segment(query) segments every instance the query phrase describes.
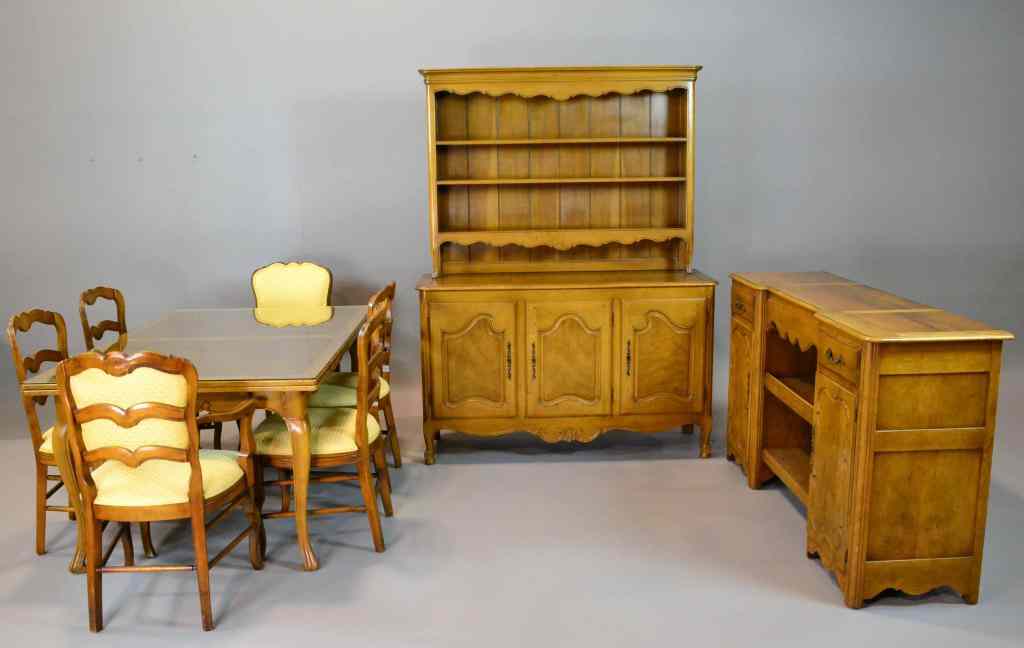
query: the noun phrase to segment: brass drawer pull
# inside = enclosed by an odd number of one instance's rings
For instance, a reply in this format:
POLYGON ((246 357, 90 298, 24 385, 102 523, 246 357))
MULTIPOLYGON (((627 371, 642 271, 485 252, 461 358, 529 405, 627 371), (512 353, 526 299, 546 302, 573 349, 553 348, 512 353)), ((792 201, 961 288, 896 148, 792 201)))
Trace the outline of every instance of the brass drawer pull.
POLYGON ((512 350, 511 343, 507 343, 506 357, 507 367, 507 377, 510 381, 512 378, 512 373, 513 369, 512 362, 512 350))
POLYGON ((626 346, 626 359, 625 357, 626 365, 626 374, 627 376, 631 375, 631 364, 632 360, 631 345, 631 341, 627 339, 626 346))
POLYGON ((831 348, 827 348, 825 354, 826 360, 833 364, 837 366, 844 366, 845 364, 844 359, 840 356, 834 353, 831 348))
POLYGON ((536 381, 537 375, 537 366, 536 347, 536 343, 531 343, 531 369, 532 379, 536 381))

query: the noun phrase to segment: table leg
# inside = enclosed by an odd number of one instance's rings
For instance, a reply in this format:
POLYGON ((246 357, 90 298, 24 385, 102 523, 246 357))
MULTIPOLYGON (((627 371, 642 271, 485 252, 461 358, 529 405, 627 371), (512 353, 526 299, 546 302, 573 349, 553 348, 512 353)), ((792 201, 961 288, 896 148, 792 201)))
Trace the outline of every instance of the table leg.
POLYGON ((82 501, 67 445, 66 425, 64 417, 63 404, 59 401, 60 397, 55 395, 56 411, 56 419, 52 435, 53 453, 69 502, 75 513, 76 535, 76 549, 69 566, 69 572, 76 574, 81 574, 85 572, 85 545, 84 510, 82 501))
POLYGON ((298 543, 306 571, 315 571, 320 567, 309 538, 307 497, 309 484, 311 456, 310 449, 310 433, 307 412, 308 393, 300 392, 285 392, 279 399, 280 405, 278 412, 290 433, 292 446, 292 471, 295 511, 295 518, 298 543))

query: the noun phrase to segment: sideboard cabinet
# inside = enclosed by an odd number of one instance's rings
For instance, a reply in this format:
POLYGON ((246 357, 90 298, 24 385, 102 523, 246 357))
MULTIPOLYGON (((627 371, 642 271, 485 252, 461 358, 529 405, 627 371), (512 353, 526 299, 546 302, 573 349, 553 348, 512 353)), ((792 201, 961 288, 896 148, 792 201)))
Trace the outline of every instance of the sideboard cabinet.
POLYGON ((674 426, 700 425, 702 457, 710 454, 714 282, 698 273, 657 272, 529 274, 513 282, 499 275, 464 275, 420 280, 426 461, 433 464, 436 454, 436 435, 443 429, 488 436, 526 430, 547 441, 589 441, 608 429, 660 432, 674 426))
POLYGON ((441 429, 486 436, 526 430, 548 441, 588 441, 610 428, 657 432, 677 425, 701 427, 701 455, 710 454, 711 357, 715 282, 693 270, 694 212, 695 86, 699 67, 644 66, 638 67, 422 69, 426 87, 428 194, 432 272, 420 282, 424 429, 427 463, 434 463, 441 429))
POLYGON ((847 605, 854 608, 890 588, 917 595, 947 585, 972 604, 978 601, 1001 361, 1002 344, 1012 334, 824 272, 804 273, 746 273, 733 275, 727 455, 744 469, 751 489, 776 476, 807 508, 806 551, 834 573, 847 605))

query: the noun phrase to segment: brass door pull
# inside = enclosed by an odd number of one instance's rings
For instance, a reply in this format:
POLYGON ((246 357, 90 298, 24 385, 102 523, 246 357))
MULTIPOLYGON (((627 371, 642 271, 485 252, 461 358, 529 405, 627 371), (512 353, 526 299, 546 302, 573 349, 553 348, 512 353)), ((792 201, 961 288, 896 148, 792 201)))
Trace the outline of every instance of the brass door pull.
POLYGON ((734 310, 738 312, 745 312, 746 308, 745 304, 741 301, 738 300, 734 302, 734 310))
POLYGON ((625 360, 626 362, 626 374, 627 376, 631 375, 631 366, 632 358, 631 345, 631 341, 627 339, 626 346, 626 356, 625 360))
POLYGON ((536 347, 536 343, 531 343, 531 369, 532 379, 536 381, 537 373, 537 366, 536 347))
POLYGON ((827 348, 825 354, 826 360, 833 364, 838 366, 842 366, 845 364, 843 359, 840 355, 835 354, 831 348, 827 348))

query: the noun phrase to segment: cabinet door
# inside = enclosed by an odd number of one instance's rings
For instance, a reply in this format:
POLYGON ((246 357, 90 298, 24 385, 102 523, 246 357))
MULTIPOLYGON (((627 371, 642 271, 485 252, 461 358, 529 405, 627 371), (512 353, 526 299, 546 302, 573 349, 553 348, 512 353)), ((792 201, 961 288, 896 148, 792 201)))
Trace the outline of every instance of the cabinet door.
POLYGON ((837 571, 845 571, 847 552, 848 522, 851 506, 853 473, 852 468, 855 434, 856 395, 819 371, 816 380, 814 411, 814 431, 809 490, 808 522, 812 529, 812 534, 824 561, 834 566, 837 571))
POLYGON ((752 330, 739 319, 733 318, 730 342, 730 353, 727 436, 729 450, 744 466, 748 465, 747 448, 748 448, 750 400, 752 337, 752 330))
POLYGON ((518 354, 516 347, 514 303, 433 302, 429 305, 430 351, 432 398, 435 416, 439 418, 510 417, 516 414, 515 364, 518 354))
POLYGON ((623 320, 620 350, 622 357, 622 387, 620 395, 620 406, 623 414, 651 414, 701 411, 702 407, 705 364, 706 299, 696 298, 640 299, 624 299, 622 303, 623 320))
POLYGON ((611 301, 604 300, 576 302, 540 302, 527 304, 526 335, 528 360, 527 393, 527 412, 529 416, 611 415, 611 372, 612 320, 611 301))

